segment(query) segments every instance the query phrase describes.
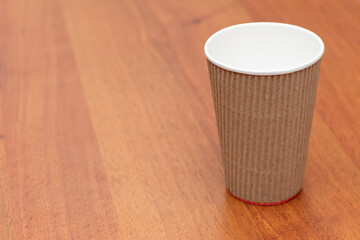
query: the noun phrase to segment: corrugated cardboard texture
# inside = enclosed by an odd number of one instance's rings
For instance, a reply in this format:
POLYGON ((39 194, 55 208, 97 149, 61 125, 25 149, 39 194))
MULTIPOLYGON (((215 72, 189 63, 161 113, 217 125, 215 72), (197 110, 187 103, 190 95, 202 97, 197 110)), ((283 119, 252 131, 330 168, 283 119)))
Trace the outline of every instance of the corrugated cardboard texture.
POLYGON ((320 65, 321 60, 306 69, 289 74, 266 76, 257 76, 237 73, 225 70, 208 61, 208 65, 220 141, 225 170, 226 184, 229 190, 236 196, 248 201, 263 203, 279 202, 296 194, 301 189, 302 185, 312 122, 320 65))

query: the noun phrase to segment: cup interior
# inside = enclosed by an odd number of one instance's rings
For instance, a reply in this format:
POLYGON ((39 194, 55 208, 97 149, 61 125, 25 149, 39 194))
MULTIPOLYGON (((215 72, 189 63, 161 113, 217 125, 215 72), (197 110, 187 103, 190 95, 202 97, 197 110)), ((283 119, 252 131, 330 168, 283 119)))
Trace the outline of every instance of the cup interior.
POLYGON ((304 69, 318 61, 322 57, 324 50, 324 45, 322 40, 314 33, 304 28, 293 25, 280 23, 260 22, 248 23, 231 26, 221 30, 212 35, 207 41, 205 45, 205 53, 208 60, 218 66, 228 70, 246 74, 261 75, 272 75, 289 73, 304 69))

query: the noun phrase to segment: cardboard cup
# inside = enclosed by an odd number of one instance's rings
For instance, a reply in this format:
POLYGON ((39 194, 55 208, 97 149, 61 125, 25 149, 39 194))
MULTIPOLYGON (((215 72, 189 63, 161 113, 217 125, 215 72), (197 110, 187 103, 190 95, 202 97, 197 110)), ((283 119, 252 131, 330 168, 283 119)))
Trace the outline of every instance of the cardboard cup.
POLYGON ((277 23, 248 23, 233 26, 223 29, 211 36, 205 44, 205 52, 207 59, 222 155, 225 171, 226 186, 233 195, 244 202, 261 205, 275 205, 288 201, 297 195, 302 187, 316 95, 321 60, 324 50, 324 44, 318 36, 310 31, 293 25, 277 23))

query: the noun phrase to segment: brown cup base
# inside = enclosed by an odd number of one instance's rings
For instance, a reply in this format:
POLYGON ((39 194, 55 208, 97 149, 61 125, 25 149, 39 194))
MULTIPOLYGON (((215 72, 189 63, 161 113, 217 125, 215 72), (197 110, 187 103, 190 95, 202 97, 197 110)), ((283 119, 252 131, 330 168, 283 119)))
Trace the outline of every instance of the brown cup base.
POLYGON ((289 198, 278 202, 264 203, 258 202, 254 202, 242 199, 236 196, 228 190, 231 195, 238 200, 239 200, 245 203, 253 205, 264 206, 273 206, 282 204, 287 202, 295 198, 301 191, 301 188, 295 195, 289 198))

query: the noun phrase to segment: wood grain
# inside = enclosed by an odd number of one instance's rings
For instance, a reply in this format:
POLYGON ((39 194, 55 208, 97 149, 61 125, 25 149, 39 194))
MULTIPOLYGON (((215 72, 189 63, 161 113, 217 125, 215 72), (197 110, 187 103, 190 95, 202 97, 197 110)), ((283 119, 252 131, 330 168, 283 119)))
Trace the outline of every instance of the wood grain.
POLYGON ((334 1, 316 0, 293 1, 279 0, 250 1, 216 0, 150 1, 98 0, 11 1, 0 1, 0 131, 0 239, 277 239, 357 239, 360 234, 360 96, 360 3, 355 0, 334 1), (296 199, 277 207, 263 207, 248 205, 233 198, 226 189, 210 87, 203 47, 204 42, 214 32, 226 26, 249 21, 279 21, 303 26, 319 34, 324 40, 326 47, 322 63, 303 191, 296 199))

